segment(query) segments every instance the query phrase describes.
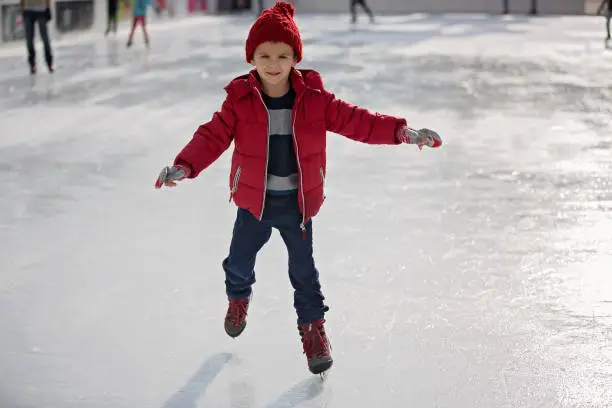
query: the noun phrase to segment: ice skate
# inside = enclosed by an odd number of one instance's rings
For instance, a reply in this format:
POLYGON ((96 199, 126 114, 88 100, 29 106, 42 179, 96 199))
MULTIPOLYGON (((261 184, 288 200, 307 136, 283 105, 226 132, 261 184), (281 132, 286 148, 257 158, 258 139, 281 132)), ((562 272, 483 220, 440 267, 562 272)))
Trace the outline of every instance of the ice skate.
POLYGON ((324 326, 325 320, 320 319, 309 323, 298 325, 299 332, 303 345, 303 351, 306 356, 309 370, 314 374, 321 374, 328 370, 333 365, 333 360, 331 354, 331 346, 325 332, 324 326))
POLYGON ((236 300, 232 299, 229 299, 229 305, 226 314, 224 327, 227 334, 233 338, 238 337, 244 330, 246 326, 246 318, 251 297, 243 299, 236 300))

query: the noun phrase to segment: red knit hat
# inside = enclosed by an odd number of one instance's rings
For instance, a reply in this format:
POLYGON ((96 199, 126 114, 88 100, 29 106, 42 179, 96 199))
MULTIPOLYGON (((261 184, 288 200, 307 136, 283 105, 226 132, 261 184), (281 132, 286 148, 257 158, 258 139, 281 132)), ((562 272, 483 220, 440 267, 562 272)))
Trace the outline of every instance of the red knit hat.
POLYGON ((281 1, 276 3, 273 7, 265 10, 252 25, 246 43, 246 61, 250 62, 257 47, 261 44, 268 41, 275 42, 282 42, 289 45, 293 48, 298 63, 302 58, 302 42, 299 30, 293 19, 295 12, 294 6, 287 2, 281 1))

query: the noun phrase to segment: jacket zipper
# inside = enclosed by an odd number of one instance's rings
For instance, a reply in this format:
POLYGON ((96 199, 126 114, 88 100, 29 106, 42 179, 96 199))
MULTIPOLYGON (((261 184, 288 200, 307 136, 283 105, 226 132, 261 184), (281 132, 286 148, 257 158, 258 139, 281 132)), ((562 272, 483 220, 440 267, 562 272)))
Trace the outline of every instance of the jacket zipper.
POLYGON ((325 178, 323 168, 321 165, 320 170, 321 178, 322 182, 323 196, 323 200, 325 200, 325 178))
POLYGON ((295 104, 295 108, 293 113, 292 134, 294 140, 296 156, 300 181, 299 190, 301 194, 303 206, 302 221, 300 224, 300 228, 302 232, 302 237, 304 241, 306 238, 305 217, 306 213, 306 204, 304 196, 302 173, 301 165, 300 162, 299 149, 295 130, 296 114, 299 103, 301 99, 301 94, 295 104))
POLYGON ((240 176, 241 171, 241 167, 239 166, 238 166, 235 174, 233 180, 232 188, 231 188, 229 200, 231 202, 232 199, 238 188, 238 184, 240 176))
POLYGON ((269 111, 262 96, 260 91, 256 88, 254 88, 257 92, 267 113, 268 118, 267 121, 267 135, 266 158, 265 170, 264 181, 264 185, 262 205, 259 221, 262 221, 265 205, 267 186, 267 174, 268 170, 269 152, 270 130, 270 116, 269 111))
POLYGON ((320 173, 323 187, 324 187, 325 181, 324 173, 322 165, 320 168, 320 173))

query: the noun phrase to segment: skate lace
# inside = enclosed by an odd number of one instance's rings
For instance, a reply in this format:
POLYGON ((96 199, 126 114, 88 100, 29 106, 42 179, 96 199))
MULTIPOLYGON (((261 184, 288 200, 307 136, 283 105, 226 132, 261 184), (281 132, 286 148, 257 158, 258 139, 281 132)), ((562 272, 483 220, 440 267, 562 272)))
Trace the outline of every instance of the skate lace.
POLYGON ((232 323, 236 327, 240 327, 246 317, 247 313, 248 304, 248 300, 230 300, 228 311, 226 319, 232 323))
POLYGON ((306 325, 300 328, 300 334, 302 338, 303 348, 303 352, 310 360, 315 354, 319 359, 329 355, 329 346, 322 322, 320 325, 316 325, 313 330, 307 330, 309 325, 306 325))

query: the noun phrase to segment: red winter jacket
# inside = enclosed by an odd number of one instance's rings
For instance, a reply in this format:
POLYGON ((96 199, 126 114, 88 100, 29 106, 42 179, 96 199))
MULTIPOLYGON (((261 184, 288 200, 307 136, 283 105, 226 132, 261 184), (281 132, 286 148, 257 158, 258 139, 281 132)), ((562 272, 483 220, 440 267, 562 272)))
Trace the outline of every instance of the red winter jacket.
MULTIPOLYGON (((232 80, 225 88, 228 94, 220 110, 214 114, 211 121, 199 126, 192 139, 177 156, 175 163, 191 167, 190 179, 195 177, 218 158, 230 145, 233 139, 235 145, 229 178, 230 196, 238 207, 248 210, 260 220, 263 214, 267 174, 268 148, 268 113, 262 97, 262 90, 255 69, 248 74, 232 80)), ((324 183, 326 172, 326 132, 330 131, 364 143, 373 144, 400 144, 396 137, 396 128, 406 124, 405 120, 368 111, 335 98, 333 94, 325 90, 320 75, 314 70, 294 70, 290 77, 292 86, 296 94, 292 115, 294 148, 298 164, 298 200, 303 219, 302 227, 309 219, 317 214, 324 200, 324 183)))

